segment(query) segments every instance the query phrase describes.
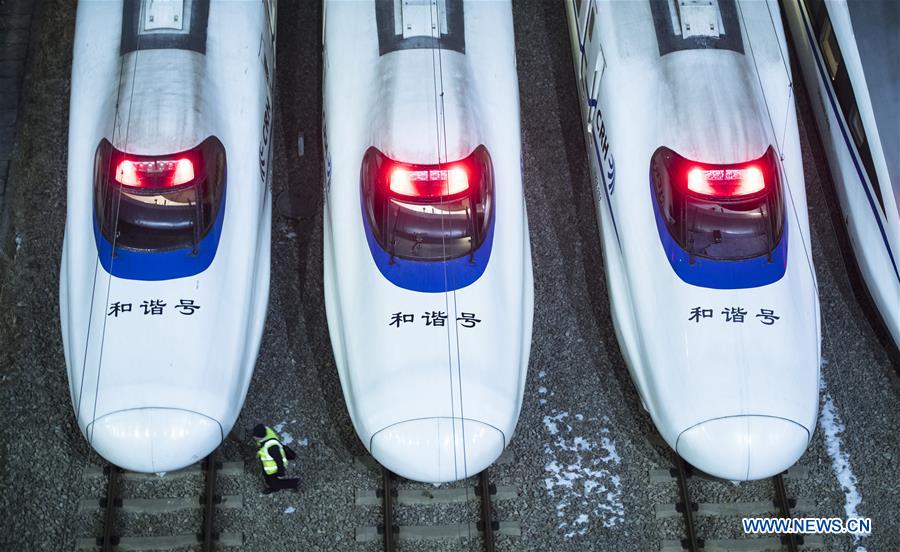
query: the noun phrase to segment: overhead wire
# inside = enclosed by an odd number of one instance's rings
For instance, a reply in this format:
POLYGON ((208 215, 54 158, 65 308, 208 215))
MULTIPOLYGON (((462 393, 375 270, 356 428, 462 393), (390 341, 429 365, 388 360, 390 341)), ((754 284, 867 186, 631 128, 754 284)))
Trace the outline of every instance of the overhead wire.
MULTIPOLYGON (((445 114, 443 100, 443 87, 441 51, 441 39, 439 19, 436 0, 431 0, 429 12, 429 22, 432 30, 431 35, 436 45, 431 48, 432 62, 432 71, 435 112, 435 127, 438 167, 447 162, 446 143, 445 114), (443 157, 441 151, 442 138, 443 136, 444 152, 443 157)), ((449 299, 449 291, 450 284, 447 263, 442 263, 444 282, 444 304, 448 316, 446 328, 447 344, 447 356, 450 386, 451 418, 450 416, 453 457, 453 471, 455 480, 459 478, 456 444, 456 395, 453 384, 453 364, 449 299)), ((442 252, 446 258, 447 249, 444 198, 442 194, 439 200, 441 208, 439 214, 441 225, 441 238, 442 252)), ((439 417, 437 421, 439 431, 441 422, 439 417)), ((438 462, 442 457, 438 453, 438 462)), ((440 446, 440 438, 437 445, 440 446)))
MULTIPOLYGON (((456 345, 457 367, 457 381, 459 388, 460 431, 463 435, 461 440, 463 451, 462 457, 463 471, 463 478, 469 477, 467 464, 463 388, 461 378, 462 367, 459 340, 459 327, 453 324, 456 345)), ((449 163, 446 115, 444 100, 445 95, 443 79, 443 48, 438 48, 439 73, 441 92, 440 96, 442 119, 442 124, 444 151, 444 163, 449 163)), ((452 293, 454 309, 454 315, 458 315, 457 294, 454 284, 452 293)), ((439 20, 436 24, 439 45, 441 40, 439 20)), ((462 0, 447 0, 447 2, 457 1, 461 8, 462 0)), ((445 17, 450 21, 449 14, 446 13, 446 1, 445 3, 445 17)), ((473 224, 473 235, 469 239, 474 239, 474 221, 473 224)), ((435 11, 439 5, 435 0, 435 11)), ((445 274, 449 271, 445 263, 445 274)), ((442 232, 442 239, 446 238, 442 232)))
MULTIPOLYGON (((773 138, 777 136, 775 127, 761 75, 756 59, 749 30, 746 23, 742 6, 738 3, 738 9, 744 29, 749 31, 746 34, 751 57, 759 86, 763 99, 769 123, 769 127, 773 138)), ((790 183, 782 162, 778 164, 784 187, 790 197, 791 209, 798 224, 800 220, 790 183)), ((807 237, 803 235, 802 229, 798 228, 799 238, 803 244, 803 250, 813 282, 817 282, 807 237)), ((784 153, 783 144, 776 143, 780 161, 784 160, 784 153)), ((771 11, 769 11, 775 41, 778 42, 778 35, 772 18, 771 11)), ((779 43, 779 52, 783 65, 787 68, 784 58, 784 54, 779 43)), ((790 113, 791 105, 788 101, 785 106, 786 115, 790 113)), ((786 75, 789 82, 793 82, 789 71, 786 75)), ((817 302, 818 300, 818 288, 814 286, 817 302)), ((767 1, 766 3, 767 9, 770 9, 767 1)), ((792 93, 788 99, 793 98, 792 93)), ((801 184, 805 186, 805 181, 801 184)))
MULTIPOLYGON (((448 358, 450 369, 451 401, 454 396, 454 387, 458 385, 459 405, 459 414, 458 419, 462 452, 462 478, 459 472, 459 452, 457 446, 457 421, 455 400, 451 411, 454 415, 450 419, 452 431, 452 444, 454 464, 454 479, 464 480, 470 477, 467 464, 464 406, 462 379, 462 366, 459 339, 459 329, 455 322, 458 317, 457 293, 455 287, 452 291, 453 311, 449 308, 450 278, 448 263, 443 263, 445 307, 448 315, 447 335, 448 341, 448 358), (455 336, 456 356, 456 382, 453 381, 453 364, 452 351, 453 345, 451 336, 455 336)), ((434 74, 437 81, 435 89, 436 93, 436 112, 440 115, 437 122, 438 142, 438 162, 440 168, 445 168, 449 161, 444 83, 443 78, 443 57, 440 4, 437 0, 432 0, 430 7, 432 35, 435 39, 437 47, 432 49, 432 61, 437 61, 434 74), (443 148, 443 158, 440 154, 443 148)), ((445 259, 447 255, 445 220, 446 209, 441 208, 442 248, 445 259)), ((443 9, 448 22, 448 32, 465 32, 460 29, 449 29, 450 21, 447 5, 451 0, 445 0, 443 9)), ((472 526, 466 524, 469 542, 472 542, 472 526)), ((466 483, 465 488, 467 505, 470 497, 470 487, 466 483)), ((440 201, 443 208, 444 198, 442 194, 440 201)), ((462 539, 461 533, 458 540, 462 539)))
MULTIPOLYGON (((779 49, 784 70, 789 83, 789 91, 788 106, 792 102, 794 94, 793 78, 786 57, 786 41, 785 44, 785 48, 783 51, 779 42, 779 49)), ((777 40, 778 34, 771 8, 771 5, 767 2, 766 4, 772 30, 777 40)), ((786 108, 782 136, 782 144, 785 143, 790 110, 786 108)))

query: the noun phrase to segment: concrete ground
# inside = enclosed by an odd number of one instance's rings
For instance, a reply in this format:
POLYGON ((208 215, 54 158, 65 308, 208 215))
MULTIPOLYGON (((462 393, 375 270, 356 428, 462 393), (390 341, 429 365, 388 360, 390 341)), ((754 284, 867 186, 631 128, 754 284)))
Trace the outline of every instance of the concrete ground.
MULTIPOLYGON (((15 141, 21 92, 31 40, 31 30, 35 3, 30 0, 0 0, 0 214, 4 210, 6 187, 15 141)), ((0 215, 0 240, 2 240, 6 228, 5 219, 0 215)))

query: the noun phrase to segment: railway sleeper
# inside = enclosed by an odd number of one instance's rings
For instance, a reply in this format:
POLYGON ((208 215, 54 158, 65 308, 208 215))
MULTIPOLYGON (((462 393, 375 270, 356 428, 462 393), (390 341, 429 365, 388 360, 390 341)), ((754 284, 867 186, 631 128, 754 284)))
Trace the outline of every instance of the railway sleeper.
MULTIPOLYGON (((395 539, 404 541, 461 539, 472 537, 479 537, 482 533, 480 521, 460 524, 395 526, 395 539)), ((383 540, 383 526, 356 527, 355 534, 355 542, 369 542, 383 540)), ((521 536, 521 524, 517 521, 496 521, 492 523, 494 534, 500 534, 515 537, 521 536)))
MULTIPOLYGON (((180 534, 178 535, 146 536, 126 536, 116 537, 116 541, 111 543, 117 550, 122 552, 160 550, 194 547, 203 542, 201 536, 197 534, 180 534)), ((225 532, 217 534, 216 544, 223 546, 238 547, 243 545, 244 538, 242 533, 232 533, 225 532)), ((101 550, 102 545, 101 538, 91 538, 87 537, 78 539, 78 550, 101 550)))
MULTIPOLYGON (((117 509, 124 513, 161 514, 201 508, 205 506, 205 497, 178 497, 149 499, 143 498, 116 498, 113 503, 117 509)), ((215 503, 217 507, 228 509, 239 509, 243 507, 242 495, 217 495, 215 503)), ((106 508, 106 498, 82 498, 79 503, 79 512, 88 512, 106 508)))
MULTIPOLYGON (((480 486, 473 487, 462 487, 442 489, 394 489, 392 493, 395 504, 404 505, 447 504, 464 503, 480 499, 480 486)), ((374 490, 356 490, 355 495, 355 504, 359 506, 376 506, 382 504, 383 492, 381 488, 374 490)), ((514 486, 497 486, 490 484, 492 500, 508 500, 518 497, 518 489, 514 486)))
MULTIPOLYGON (((243 474, 244 470, 244 464, 241 460, 234 462, 216 462, 217 471, 217 475, 235 476, 243 474)), ((165 473, 163 477, 167 480, 193 476, 205 473, 200 463, 196 463, 183 469, 165 473)), ((118 474, 121 479, 138 481, 154 479, 159 479, 161 476, 157 474, 140 472, 120 471, 118 474)), ((102 476, 108 476, 108 466, 88 465, 82 470, 82 479, 90 479, 102 476)))
MULTIPOLYGON (((768 513, 778 513, 778 506, 775 500, 762 500, 750 502, 713 503, 696 503, 692 502, 692 511, 699 516, 755 516, 768 513)), ((655 505, 655 515, 658 520, 683 515, 683 503, 677 503, 659 504, 655 505)), ((815 504, 805 499, 791 499, 791 512, 812 512, 815 508, 815 504)))

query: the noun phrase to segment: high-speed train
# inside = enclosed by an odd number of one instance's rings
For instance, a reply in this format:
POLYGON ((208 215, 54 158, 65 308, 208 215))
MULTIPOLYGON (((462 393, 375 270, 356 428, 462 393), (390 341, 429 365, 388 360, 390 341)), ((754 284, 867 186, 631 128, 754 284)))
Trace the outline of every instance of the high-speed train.
POLYGON ((206 0, 159 2, 147 0, 136 2, 86 1, 78 4, 71 84, 67 216, 60 274, 60 317, 71 395, 79 427, 93 448, 111 463, 136 472, 162 472, 180 468, 203 458, 221 442, 238 417, 254 368, 267 308, 270 265, 272 93, 274 73, 274 2, 217 3, 206 0))
POLYGON ((498 457, 513 435, 521 404, 531 340, 533 305, 532 268, 522 181, 519 106, 510 2, 396 1, 326 2, 324 20, 324 134, 325 152, 324 283, 327 317, 334 355, 350 417, 363 444, 382 465, 405 478, 435 483, 457 480, 480 472, 498 457))
POLYGON ((850 240, 862 277, 895 344, 900 348, 900 129, 900 5, 894 0, 872 0, 848 2, 825 2, 821 0, 793 0, 784 4, 787 21, 808 91, 850 240))
POLYGON ((791 466, 806 450, 816 423, 820 353, 820 322, 797 125, 786 46, 777 3, 749 1, 600 2, 568 0, 566 5, 575 70, 615 330, 622 352, 643 404, 665 441, 687 461, 708 474, 733 481, 769 477, 791 466))

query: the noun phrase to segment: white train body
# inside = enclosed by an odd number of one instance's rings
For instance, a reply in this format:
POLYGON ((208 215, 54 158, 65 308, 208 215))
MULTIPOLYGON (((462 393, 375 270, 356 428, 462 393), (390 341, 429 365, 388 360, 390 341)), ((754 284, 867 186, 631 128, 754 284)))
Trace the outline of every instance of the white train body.
POLYGON ((820 352, 820 324, 798 135, 785 42, 775 2, 624 2, 568 1, 566 7, 613 317, 619 345, 643 403, 666 442, 691 464, 714 476, 735 480, 751 480, 773 475, 792 465, 805 451, 816 425, 820 352))
POLYGON ((330 336, 349 414, 362 443, 382 465, 407 478, 435 483, 456 480, 478 473, 496 460, 512 436, 520 410, 530 348, 533 307, 532 269, 521 171, 519 106, 511 9, 509 2, 326 2, 324 37, 324 136, 326 155, 324 230, 324 287, 330 336))
POLYGON ((856 2, 809 0, 793 0, 783 5, 811 102, 850 240, 861 274, 895 344, 900 348, 900 130, 900 65, 900 5, 894 0, 869 0, 856 2))
POLYGON ((156 473, 180 468, 202 459, 222 441, 237 419, 253 372, 267 308, 270 266, 272 85, 274 76, 274 11, 268 2, 82 2, 78 5, 72 72, 69 142, 67 218, 60 277, 60 316, 71 395, 79 426, 92 446, 108 461, 130 470, 156 473))

